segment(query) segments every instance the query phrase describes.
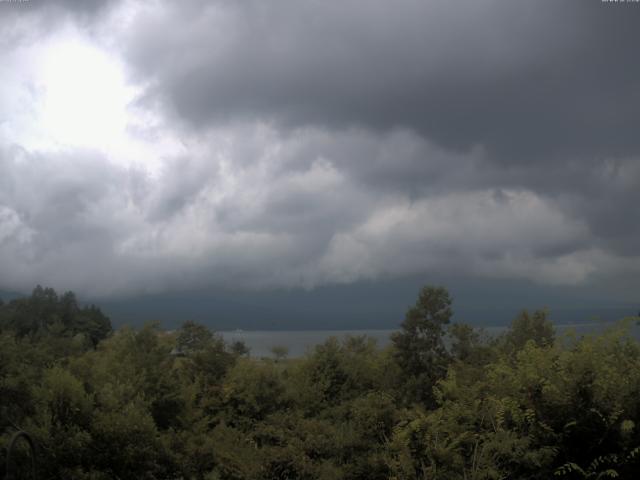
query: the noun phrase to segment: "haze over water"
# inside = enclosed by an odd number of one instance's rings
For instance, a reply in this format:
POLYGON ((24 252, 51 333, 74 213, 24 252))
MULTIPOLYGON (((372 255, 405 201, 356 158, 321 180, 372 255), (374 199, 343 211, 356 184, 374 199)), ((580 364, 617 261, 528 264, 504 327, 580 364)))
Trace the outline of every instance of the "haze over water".
MULTIPOLYGON (((288 351, 288 357, 299 357, 308 353, 317 345, 321 344, 331 337, 342 339, 348 336, 366 336, 375 340, 378 347, 383 348, 389 344, 391 335, 396 330, 324 330, 292 331, 223 331, 219 332, 227 342, 242 341, 249 347, 251 357, 273 357, 272 347, 285 347, 288 351)), ((614 325, 614 322, 556 325, 556 338, 561 338, 571 330, 578 336, 599 333, 614 325)), ((502 326, 484 327, 483 331, 490 336, 495 336, 505 331, 507 327, 502 326)), ((631 334, 636 338, 640 338, 640 326, 634 325, 631 330, 631 334)))

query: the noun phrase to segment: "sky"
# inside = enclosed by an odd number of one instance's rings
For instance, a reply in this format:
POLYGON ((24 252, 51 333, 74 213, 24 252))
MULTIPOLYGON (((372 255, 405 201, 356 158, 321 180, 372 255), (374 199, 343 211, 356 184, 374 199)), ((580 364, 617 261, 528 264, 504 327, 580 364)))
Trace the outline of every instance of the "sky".
MULTIPOLYGON (((304 312, 332 302, 374 323, 393 306, 403 311, 422 283, 447 284, 466 308, 500 307, 500 303, 610 307, 640 304, 640 61, 640 2, 465 0, 340 0, 198 0, 170 1, 26 0, 0 3, 0 290, 27 292, 40 283, 113 305, 186 304, 196 298, 233 305, 272 304, 281 316, 293 299, 308 298, 304 312)), ((304 325, 304 313, 287 323, 304 325)), ((239 309, 229 319, 247 314, 239 309)))

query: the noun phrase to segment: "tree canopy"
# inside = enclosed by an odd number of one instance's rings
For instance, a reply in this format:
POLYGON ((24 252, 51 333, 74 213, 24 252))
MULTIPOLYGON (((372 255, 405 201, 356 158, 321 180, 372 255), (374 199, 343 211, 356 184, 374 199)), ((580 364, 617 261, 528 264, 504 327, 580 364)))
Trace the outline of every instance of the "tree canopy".
MULTIPOLYGON (((37 288, 31 297, 0 304, 0 478, 4 476, 7 443, 18 427, 29 432, 37 444, 39 478, 83 480, 114 479, 274 480, 279 479, 465 479, 634 478, 640 468, 640 343, 629 333, 631 318, 598 335, 557 340, 546 311, 522 312, 502 335, 492 338, 465 324, 450 324, 452 299, 444 287, 424 287, 388 348, 381 349, 368 337, 331 338, 302 357, 253 358, 239 345, 230 345, 205 326, 190 322, 170 333, 151 323, 139 328, 124 327, 112 332, 98 307, 81 307, 73 294, 58 295, 51 289, 37 288)), ((26 457, 16 456, 16 469, 26 457)))

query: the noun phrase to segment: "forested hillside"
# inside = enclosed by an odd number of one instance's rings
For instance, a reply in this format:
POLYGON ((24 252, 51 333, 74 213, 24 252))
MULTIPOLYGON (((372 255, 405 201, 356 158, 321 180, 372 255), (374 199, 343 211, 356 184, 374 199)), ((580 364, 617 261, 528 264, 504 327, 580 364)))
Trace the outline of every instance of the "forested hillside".
MULTIPOLYGON (((450 324, 452 301, 444 287, 425 287, 386 350, 365 337, 332 338, 303 358, 287 359, 283 352, 272 359, 252 358, 241 343, 230 345, 203 326, 188 321, 176 332, 165 332, 155 324, 113 331, 108 318, 96 307, 80 307, 72 292, 59 296, 53 290, 37 287, 30 297, 0 304, 0 468, 4 469, 9 439, 20 428, 30 433, 36 442, 38 479, 463 479, 636 478, 640 464, 640 344, 627 334, 632 318, 599 336, 557 338, 545 311, 522 312, 503 336, 491 338, 465 324, 450 324)), ((17 448, 9 466, 25 479, 28 451, 17 448)))

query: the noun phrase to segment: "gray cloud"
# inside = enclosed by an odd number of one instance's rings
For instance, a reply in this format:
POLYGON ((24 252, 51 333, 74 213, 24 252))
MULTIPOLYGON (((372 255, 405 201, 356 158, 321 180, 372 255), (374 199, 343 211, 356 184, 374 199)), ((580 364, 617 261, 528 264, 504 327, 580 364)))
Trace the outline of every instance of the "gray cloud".
POLYGON ((41 40, 54 29, 64 26, 65 22, 71 22, 80 24, 84 27, 91 27, 94 23, 105 19, 112 10, 122 3, 122 0, 27 0, 17 1, 0 1, 0 27, 3 31, 0 45, 5 45, 13 48, 18 43, 26 41, 41 40))
POLYGON ((545 283, 572 285, 586 282, 593 273, 610 274, 622 265, 605 240, 597 237, 586 220, 559 201, 530 190, 510 188, 496 189, 485 179, 472 176, 486 164, 472 152, 465 156, 440 150, 402 131, 382 138, 365 132, 328 135, 323 129, 293 136, 264 135, 263 128, 243 129, 235 148, 214 155, 215 141, 208 155, 190 158, 168 158, 156 179, 134 169, 114 166, 99 155, 78 151, 47 158, 15 149, 3 151, 0 226, 3 281, 19 279, 21 287, 43 280, 68 288, 83 289, 95 296, 194 288, 204 285, 247 288, 313 286, 410 275, 423 271, 531 279, 545 283), (432 186, 414 197, 396 187, 395 178, 382 191, 380 178, 355 175, 367 168, 336 161, 335 152, 349 151, 351 158, 386 158, 400 140, 427 159, 432 155, 432 186), (250 161, 242 157, 248 151, 269 152, 250 161), (459 165, 464 174, 451 173, 448 160, 459 165))
POLYGON ((129 58, 139 75, 155 78, 151 94, 194 128, 235 118, 266 119, 286 128, 314 125, 327 129, 327 136, 351 126, 377 132, 401 129, 414 132, 432 145, 428 155, 415 139, 399 140, 378 159, 367 152, 349 152, 349 141, 334 146, 333 160, 376 188, 392 188, 419 196, 429 189, 445 190, 474 183, 468 176, 482 177, 485 186, 527 188, 549 196, 574 196, 563 203, 574 216, 585 217, 606 246, 630 254, 640 238, 630 208, 636 200, 635 189, 611 190, 604 164, 632 164, 640 148, 634 118, 640 107, 640 72, 636 59, 638 8, 617 8, 598 2, 544 2, 536 4, 492 1, 445 3, 441 2, 347 2, 339 8, 314 2, 248 2, 189 3, 189 7, 169 6, 143 18, 128 45, 129 58), (450 163, 448 168, 433 169, 439 155, 450 163), (473 151, 483 153, 471 163, 459 160, 473 151), (168 25, 182 22, 191 26, 188 34, 168 25))
POLYGON ((153 77, 156 88, 151 91, 179 116, 198 127, 210 122, 226 122, 231 117, 274 119, 287 127, 308 124, 341 128, 352 125, 377 129, 400 127, 414 129, 440 145, 455 149, 467 149, 482 144, 493 157, 508 163, 547 160, 588 155, 630 155, 639 147, 632 119, 638 108, 639 68, 636 59, 638 8, 612 8, 597 1, 542 2, 466 1, 453 3, 404 0, 395 3, 350 1, 335 5, 309 1, 263 2, 189 2, 169 5, 141 16, 126 45, 132 64, 143 78, 153 77))
MULTIPOLYGON (((143 91, 135 106, 155 119, 148 125, 133 125, 128 132, 140 142, 159 143, 164 135, 183 146, 180 152, 158 153, 153 171, 111 157, 97 150, 72 148, 28 148, 9 130, 0 137, 0 286, 27 288, 38 281, 103 295, 189 289, 212 285, 241 288, 304 287, 431 273, 526 279, 553 285, 581 285, 618 278, 637 283, 640 266, 640 224, 635 206, 640 202, 640 146, 633 116, 640 108, 640 73, 635 57, 637 8, 605 5, 600 2, 415 1, 277 2, 192 2, 85 4, 64 1, 47 8, 95 39, 125 60, 128 77, 143 91), (113 18, 128 18, 127 28, 120 28, 113 18)), ((0 86, 0 101, 10 122, 25 109, 13 93, 24 90, 24 77, 13 75, 10 84, 0 86)), ((0 52, 20 69, 20 60, 0 52)))

